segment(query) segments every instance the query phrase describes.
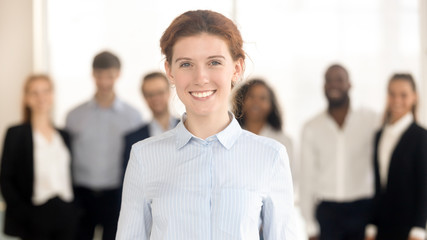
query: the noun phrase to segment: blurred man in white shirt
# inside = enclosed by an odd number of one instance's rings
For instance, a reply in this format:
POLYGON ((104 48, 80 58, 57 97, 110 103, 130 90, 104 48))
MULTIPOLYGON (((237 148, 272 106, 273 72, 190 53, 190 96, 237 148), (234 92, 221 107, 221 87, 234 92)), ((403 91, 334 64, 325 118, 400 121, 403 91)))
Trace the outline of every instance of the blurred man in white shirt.
POLYGON ((323 240, 363 240, 365 228, 368 222, 373 193, 372 154, 374 134, 379 122, 376 114, 367 110, 356 110, 351 108, 349 93, 351 86, 348 71, 342 65, 332 65, 326 70, 324 90, 328 103, 328 109, 320 113, 305 124, 303 129, 301 149, 301 209, 306 222, 308 236, 310 240, 318 239, 323 240))

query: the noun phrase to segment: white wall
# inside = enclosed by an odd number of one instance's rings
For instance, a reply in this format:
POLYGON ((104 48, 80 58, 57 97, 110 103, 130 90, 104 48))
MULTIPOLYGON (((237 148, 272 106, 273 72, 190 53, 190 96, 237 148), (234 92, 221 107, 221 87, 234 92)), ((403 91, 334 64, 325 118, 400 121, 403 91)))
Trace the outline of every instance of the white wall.
MULTIPOLYGON (((398 0, 392 1, 374 0, 321 0, 267 0, 263 1, 249 0, 238 0, 234 6, 233 1, 223 0, 209 2, 194 0, 175 1, 165 0, 152 1, 112 0, 74 0, 66 3, 48 0, 48 30, 50 70, 57 82, 57 110, 55 115, 56 123, 63 125, 66 113, 74 106, 92 96, 93 86, 90 74, 90 67, 93 56, 102 49, 111 49, 119 55, 123 62, 123 74, 117 88, 119 95, 142 111, 146 118, 150 116, 139 92, 141 76, 149 70, 164 70, 159 47, 159 37, 174 17, 185 11, 195 9, 211 9, 220 12, 229 17, 233 16, 242 33, 248 57, 246 73, 247 77, 258 76, 265 77, 275 88, 284 110, 285 128, 297 144, 302 125, 306 120, 326 107, 322 89, 324 71, 329 64, 339 62, 349 68, 353 85, 352 94, 352 104, 356 107, 362 106, 371 108, 380 113, 383 111, 386 89, 386 83, 393 72, 398 71, 412 72, 418 81, 421 75, 418 0, 398 0)), ((182 113, 183 107, 175 96, 173 108, 177 114, 182 113)))
POLYGON ((427 127, 427 1, 423 0, 418 0, 419 4, 420 29, 421 39, 421 47, 420 51, 421 57, 420 55, 421 61, 421 82, 419 90, 419 94, 421 99, 420 104, 420 118, 425 127, 427 127))
MULTIPOLYGON (((91 76, 91 66, 93 58, 97 52, 107 49, 117 54, 122 62, 122 74, 117 87, 118 96, 129 102, 141 111, 145 119, 150 119, 150 114, 141 96, 140 87, 142 75, 152 70, 163 71, 162 57, 160 53, 159 40, 163 32, 173 19, 181 13, 188 10, 188 6, 194 6, 216 10, 230 16, 231 12, 232 1, 226 0, 218 0, 211 2, 207 2, 196 0, 170 1, 164 0, 150 1, 84 0, 64 1, 47 0, 48 36, 49 70, 57 82, 56 91, 56 105, 55 120, 60 126, 64 124, 66 114, 71 108, 93 96, 94 90, 93 80, 91 76)), ((177 114, 181 114, 183 107, 174 95, 172 109, 177 114)))
POLYGON ((32 18, 33 16, 32 1, 26 0, 0 0, 0 145, 2 150, 5 133, 8 126, 14 123, 18 123, 21 119, 21 109, 22 85, 27 75, 31 73, 33 69, 33 23, 32 18))

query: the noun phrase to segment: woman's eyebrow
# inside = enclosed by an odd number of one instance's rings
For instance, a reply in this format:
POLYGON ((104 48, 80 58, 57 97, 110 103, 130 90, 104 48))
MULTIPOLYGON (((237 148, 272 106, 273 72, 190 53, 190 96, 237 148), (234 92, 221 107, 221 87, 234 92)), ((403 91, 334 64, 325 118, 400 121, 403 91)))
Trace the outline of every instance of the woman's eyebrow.
POLYGON ((177 62, 183 60, 191 60, 191 58, 183 57, 179 58, 178 58, 174 61, 177 62))
POLYGON ((216 58, 220 58, 225 59, 225 57, 221 55, 212 55, 214 56, 209 56, 208 59, 216 58))
MULTIPOLYGON (((225 57, 221 55, 212 55, 214 56, 210 56, 206 59, 210 59, 219 58, 225 59, 225 57)), ((191 58, 185 57, 182 57, 178 58, 174 61, 176 62, 184 60, 192 60, 191 58)))

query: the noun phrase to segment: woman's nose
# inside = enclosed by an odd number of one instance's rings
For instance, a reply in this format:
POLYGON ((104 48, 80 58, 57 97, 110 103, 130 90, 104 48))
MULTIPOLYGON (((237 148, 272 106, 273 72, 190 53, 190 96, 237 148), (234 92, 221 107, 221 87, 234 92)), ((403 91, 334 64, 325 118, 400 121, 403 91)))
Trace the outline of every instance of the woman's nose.
POLYGON ((196 73, 195 80, 194 80, 196 85, 203 85, 209 82, 209 79, 207 69, 206 69, 203 67, 199 67, 196 69, 196 73))

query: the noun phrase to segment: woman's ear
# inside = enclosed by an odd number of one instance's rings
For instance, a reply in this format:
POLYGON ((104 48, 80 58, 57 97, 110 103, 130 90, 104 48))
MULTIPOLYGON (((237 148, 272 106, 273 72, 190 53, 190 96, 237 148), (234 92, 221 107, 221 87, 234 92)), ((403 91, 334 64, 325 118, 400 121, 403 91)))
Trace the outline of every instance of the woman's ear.
POLYGON ((244 60, 241 58, 240 58, 236 61, 235 62, 235 70, 233 75, 232 82, 234 84, 236 84, 240 78, 243 74, 244 70, 244 60))
POLYGON ((171 67, 168 61, 165 61, 164 65, 165 69, 166 75, 171 85, 175 85, 175 82, 174 77, 171 72, 171 67))

